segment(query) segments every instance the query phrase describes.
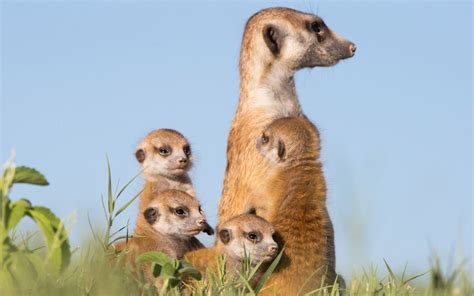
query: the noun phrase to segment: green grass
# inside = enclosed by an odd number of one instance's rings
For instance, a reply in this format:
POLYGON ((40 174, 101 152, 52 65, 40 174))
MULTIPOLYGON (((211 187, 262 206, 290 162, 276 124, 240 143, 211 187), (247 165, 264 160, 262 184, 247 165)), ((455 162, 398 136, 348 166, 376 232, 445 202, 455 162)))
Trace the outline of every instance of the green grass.
MULTIPOLYGON (((2 203, 0 215, 0 236, 2 245, 0 251, 0 295, 157 295, 158 291, 142 274, 125 265, 122 254, 115 255, 110 248, 113 242, 128 236, 128 226, 115 226, 115 219, 139 196, 140 192, 131 194, 129 199, 123 200, 126 190, 136 177, 120 188, 113 190, 110 166, 107 160, 108 181, 106 197, 102 198, 105 220, 102 230, 91 228, 91 238, 83 243, 73 251, 70 250, 67 229, 48 209, 31 205, 27 200, 12 200, 9 196, 10 188, 16 183, 27 183, 35 185, 48 185, 47 179, 35 170, 22 167, 18 168, 10 161, 0 178, 0 199, 2 203), (19 235, 18 221, 25 217, 32 219, 39 227, 43 245, 35 246, 31 239, 32 235, 19 235)), ((380 272, 373 268, 365 269, 361 267, 359 273, 346 280, 347 288, 340 291, 346 295, 474 295, 472 275, 467 272, 464 263, 449 271, 443 271, 439 258, 433 255, 431 268, 422 274, 409 275, 404 271, 398 274, 385 262, 385 269, 380 272)), ((247 262, 238 276, 225 273, 225 260, 219 257, 218 270, 214 273, 209 273, 191 286, 182 283, 180 279, 191 276, 200 278, 192 267, 183 262, 172 260, 156 252, 142 256, 139 261, 147 262, 156 276, 160 276, 165 283, 160 292, 167 295, 179 295, 183 288, 192 295, 256 295, 260 289, 265 288, 264 283, 277 263, 277 259, 254 290, 250 286, 250 280, 255 271, 247 262)), ((329 287, 323 287, 306 295, 337 295, 339 290, 329 287)))

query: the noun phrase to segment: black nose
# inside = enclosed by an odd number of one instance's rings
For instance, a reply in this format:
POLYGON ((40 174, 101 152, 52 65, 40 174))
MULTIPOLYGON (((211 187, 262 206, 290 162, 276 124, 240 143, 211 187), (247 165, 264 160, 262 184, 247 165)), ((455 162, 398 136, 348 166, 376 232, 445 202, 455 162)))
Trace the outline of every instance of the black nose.
POLYGON ((177 161, 181 164, 186 164, 187 163, 187 159, 185 158, 181 158, 177 161))
POLYGON ((354 55, 356 51, 357 47, 356 45, 352 43, 349 47, 350 50, 352 55, 354 55))

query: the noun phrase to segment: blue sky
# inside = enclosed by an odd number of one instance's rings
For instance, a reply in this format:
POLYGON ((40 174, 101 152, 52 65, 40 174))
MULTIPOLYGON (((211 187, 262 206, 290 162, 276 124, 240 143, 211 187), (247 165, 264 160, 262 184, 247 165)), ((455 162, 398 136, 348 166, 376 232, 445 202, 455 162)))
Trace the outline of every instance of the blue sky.
MULTIPOLYGON (((297 1, 290 3, 258 1, 221 4, 214 2, 69 3, 51 2, 23 3, 1 2, 1 161, 5 162, 13 148, 17 152, 17 163, 35 167, 46 175, 52 185, 43 188, 20 185, 13 190, 13 197, 27 197, 34 203, 47 206, 64 218, 77 210, 78 216, 72 231, 73 242, 76 246, 90 234, 86 216, 90 215, 96 226, 104 225, 99 195, 106 192, 106 153, 111 161, 114 180, 124 183, 139 171, 133 156, 135 145, 149 130, 165 127, 177 129, 190 139, 196 159, 192 175, 196 189, 211 222, 215 224, 225 165, 226 138, 238 99, 238 55, 243 27, 248 17, 261 8, 282 5, 319 14, 332 29, 356 43, 359 48, 355 57, 334 67, 300 71, 296 76, 296 84, 303 110, 319 127, 322 137, 322 157, 329 190, 328 205, 335 227, 339 271, 348 275, 364 266, 383 264, 383 257, 398 269, 408 262, 409 269, 419 272, 427 268, 432 251, 438 252, 446 262, 460 254, 472 258, 472 21, 472 3, 429 3, 322 2, 297 1)), ((137 208, 134 204, 119 223, 135 218, 137 208)), ((141 180, 131 185, 128 196, 138 192, 142 184, 141 180)))

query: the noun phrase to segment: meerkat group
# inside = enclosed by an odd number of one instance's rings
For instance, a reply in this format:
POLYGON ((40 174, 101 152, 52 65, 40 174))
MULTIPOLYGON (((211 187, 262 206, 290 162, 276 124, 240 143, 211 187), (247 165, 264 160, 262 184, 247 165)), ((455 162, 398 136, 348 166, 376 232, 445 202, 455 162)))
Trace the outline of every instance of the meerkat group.
POLYGON ((128 249, 132 256, 151 250, 163 251, 175 260, 185 258, 203 272, 214 267, 217 256, 226 256, 226 270, 234 273, 239 271, 246 252, 250 250, 253 266, 260 262, 270 262, 283 248, 281 260, 266 284, 262 294, 291 295, 310 292, 323 286, 344 285, 344 281, 336 273, 334 230, 326 205, 326 185, 320 160, 321 145, 318 129, 304 114, 296 94, 294 75, 299 69, 331 66, 356 54, 356 45, 331 30, 319 16, 287 8, 270 8, 259 11, 250 18, 245 27, 240 54, 240 98, 228 137, 227 158, 223 192, 219 203, 216 241, 213 247, 205 248, 194 235, 202 231, 212 236, 214 230, 207 222, 188 174, 192 164, 191 147, 185 137, 175 130, 163 129, 152 131, 138 145, 134 156, 141 166, 145 182, 140 202, 134 237, 115 246, 119 250, 128 249))

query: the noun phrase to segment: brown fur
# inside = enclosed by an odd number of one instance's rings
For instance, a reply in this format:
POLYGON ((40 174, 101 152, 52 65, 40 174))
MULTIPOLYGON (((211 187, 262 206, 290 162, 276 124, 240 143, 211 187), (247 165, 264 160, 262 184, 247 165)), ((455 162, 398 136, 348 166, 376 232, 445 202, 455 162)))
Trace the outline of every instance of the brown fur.
MULTIPOLYGON (((251 214, 243 214, 232 218, 218 227, 216 243, 214 247, 203 249, 191 252, 185 255, 185 259, 191 263, 204 274, 208 271, 217 272, 217 256, 224 256, 226 259, 226 271, 231 274, 236 273, 241 270, 242 264, 244 258, 242 254, 238 255, 232 252, 232 248, 236 248, 243 252, 243 244, 246 243, 246 250, 249 251, 252 249, 245 237, 245 233, 253 231, 259 231, 262 235, 262 240, 255 245, 257 251, 253 254, 255 262, 260 262, 261 260, 270 261, 277 253, 277 245, 273 239, 273 235, 275 231, 274 227, 267 221, 261 217, 251 214), (220 236, 220 232, 225 229, 230 231, 231 235, 230 242, 224 242, 220 236), (264 256, 270 256, 265 259, 264 256), (274 248, 270 251, 267 249, 274 248)), ((252 279, 252 283, 256 284, 263 271, 264 265, 252 279)))
MULTIPOLYGON (((159 208, 159 217, 157 223, 172 223, 173 219, 166 218, 174 215, 169 211, 175 204, 186 205, 190 212, 189 217, 183 218, 189 220, 189 229, 195 229, 199 227, 194 221, 204 218, 203 213, 199 214, 199 203, 195 198, 181 191, 175 190, 167 190, 158 193, 150 200, 144 211, 140 212, 137 219, 134 236, 126 241, 119 242, 113 245, 116 252, 126 251, 125 256, 126 262, 135 268, 136 266, 136 260, 139 255, 151 251, 159 251, 164 253, 173 259, 182 259, 185 253, 203 247, 197 238, 191 235, 178 233, 175 235, 170 235, 160 232, 154 228, 152 223, 145 218, 145 210, 150 207, 155 207, 159 208)), ((142 270, 147 278, 153 279, 150 270, 150 264, 145 264, 142 270)), ((160 280, 156 279, 155 285, 160 286, 160 280)), ((204 230, 204 223, 202 227, 204 230)))
MULTIPOLYGON (((192 156, 188 157, 189 164, 187 168, 178 174, 171 176, 155 175, 151 177, 146 176, 145 180, 144 189, 141 195, 139 206, 139 211, 142 212, 149 203, 158 192, 170 189, 174 189, 183 191, 195 197, 195 193, 191 181, 187 172, 192 165, 192 156)), ((170 146, 175 150, 177 150, 189 144, 188 140, 179 132, 171 129, 158 129, 152 131, 139 143, 136 154, 140 150, 144 151, 146 158, 154 157, 156 155, 157 143, 164 143, 170 146)), ((163 161, 167 161, 164 158, 163 161)))
POLYGON ((289 180, 275 176, 272 180, 267 177, 269 165, 255 147, 255 143, 265 128, 277 119, 287 117, 304 117, 296 93, 293 76, 296 71, 304 67, 329 66, 336 64, 339 60, 351 57, 355 51, 355 45, 333 32, 316 16, 286 8, 271 8, 260 11, 251 17, 245 26, 240 55, 240 99, 228 138, 227 161, 223 192, 219 205, 219 222, 226 221, 231 217, 247 211, 250 202, 262 193, 262 187, 271 189, 265 199, 264 206, 269 210, 269 222, 289 226, 285 219, 292 219, 291 229, 282 226, 283 233, 296 232, 307 230, 312 235, 309 241, 300 237, 287 237, 284 244, 290 244, 290 248, 279 271, 270 279, 283 291, 292 294, 296 293, 294 283, 300 283, 301 277, 315 271, 318 265, 328 263, 329 283, 334 276, 335 257, 332 225, 325 206, 325 185, 320 162, 310 166, 304 163, 288 169, 289 174, 302 177, 289 180), (290 262, 301 262, 302 272, 286 272, 290 262), (321 24, 322 34, 311 31, 314 23, 321 24), (284 205, 280 205, 281 192, 287 192, 288 198, 284 205), (271 34, 267 34, 269 25, 272 29, 271 34), (295 208, 301 211, 295 214, 295 208))
MULTIPOLYGON (((262 180, 263 187, 260 191, 251 197, 248 207, 256 209, 256 213, 273 222, 277 231, 277 239, 279 244, 284 245, 285 251, 279 266, 268 282, 269 287, 274 286, 279 295, 293 295, 299 291, 305 293, 320 287, 322 276, 326 275, 326 284, 332 284, 336 277, 334 266, 335 261, 332 224, 325 206, 326 194, 326 188, 321 164, 318 158, 320 149, 318 132, 314 125, 306 119, 301 117, 279 119, 272 123, 263 133, 269 140, 268 146, 284 143, 285 155, 279 164, 266 159, 268 164, 267 179, 262 180)), ((263 154, 271 152, 259 146, 259 151, 263 154)))

